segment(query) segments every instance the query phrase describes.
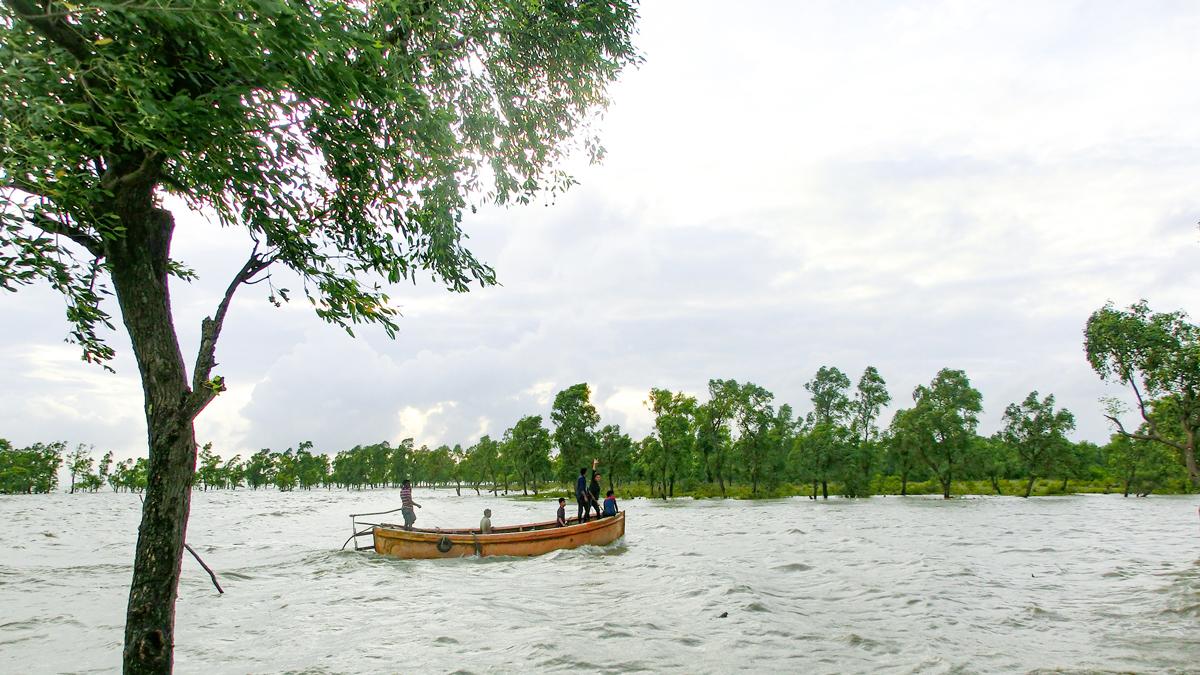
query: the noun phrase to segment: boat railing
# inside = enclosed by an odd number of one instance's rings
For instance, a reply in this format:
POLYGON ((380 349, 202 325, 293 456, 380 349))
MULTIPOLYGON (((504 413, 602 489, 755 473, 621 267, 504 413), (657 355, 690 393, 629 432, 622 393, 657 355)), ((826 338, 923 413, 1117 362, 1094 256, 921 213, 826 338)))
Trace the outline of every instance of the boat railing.
POLYGON ((360 546, 358 541, 359 537, 368 536, 372 535, 374 527, 382 525, 382 523, 378 523, 362 521, 358 521, 358 518, 372 516, 385 515, 401 511, 402 507, 386 511, 355 514, 350 514, 352 521, 352 534, 346 541, 340 549, 344 551, 346 547, 352 540, 354 543, 354 550, 358 551, 367 550, 372 550, 374 546, 373 540, 370 545, 360 546), (359 529, 365 527, 365 529, 359 529))

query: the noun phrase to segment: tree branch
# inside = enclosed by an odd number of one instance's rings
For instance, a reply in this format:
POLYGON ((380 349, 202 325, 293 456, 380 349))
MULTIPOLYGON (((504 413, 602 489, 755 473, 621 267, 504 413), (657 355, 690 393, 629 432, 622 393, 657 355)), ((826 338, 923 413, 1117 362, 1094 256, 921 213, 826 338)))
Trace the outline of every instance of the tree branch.
POLYGON ((1156 442, 1164 444, 1181 451, 1185 451, 1185 446, 1179 444, 1161 436, 1157 432, 1152 429, 1150 434, 1145 434, 1127 431, 1122 422, 1115 416, 1106 414, 1105 417, 1116 425, 1121 435, 1134 440, 1138 440, 1156 442))
POLYGON ((91 59, 92 53, 87 40, 57 14, 49 12, 49 3, 43 10, 30 0, 3 0, 22 19, 44 37, 65 50, 82 63, 91 59))
POLYGON ((71 226, 49 217, 41 213, 34 213, 29 219, 31 224, 49 234, 64 236, 84 248, 96 258, 103 258, 105 254, 101 240, 90 235, 79 228, 71 226))
POLYGON ((213 316, 204 318, 201 324, 201 341, 193 373, 192 392, 190 398, 192 417, 198 415, 217 394, 224 390, 223 382, 210 380, 210 375, 215 364, 215 348, 230 304, 235 293, 239 286, 250 281, 254 276, 275 262, 277 255, 264 256, 258 252, 258 244, 256 243, 247 261, 231 281, 213 316))

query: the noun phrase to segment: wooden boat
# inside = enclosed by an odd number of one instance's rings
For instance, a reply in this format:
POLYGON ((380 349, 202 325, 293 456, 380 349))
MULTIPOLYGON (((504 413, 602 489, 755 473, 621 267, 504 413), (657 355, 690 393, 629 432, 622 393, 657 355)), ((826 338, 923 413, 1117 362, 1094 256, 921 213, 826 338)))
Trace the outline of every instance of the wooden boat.
POLYGON ((586 545, 602 546, 610 543, 625 535, 625 512, 619 512, 616 516, 596 519, 581 523, 572 518, 567 526, 559 527, 555 521, 510 526, 494 527, 491 534, 481 534, 478 529, 419 529, 405 530, 402 526, 384 523, 373 527, 374 550, 378 553, 409 559, 448 558, 471 556, 534 556, 560 549, 568 549, 586 545))

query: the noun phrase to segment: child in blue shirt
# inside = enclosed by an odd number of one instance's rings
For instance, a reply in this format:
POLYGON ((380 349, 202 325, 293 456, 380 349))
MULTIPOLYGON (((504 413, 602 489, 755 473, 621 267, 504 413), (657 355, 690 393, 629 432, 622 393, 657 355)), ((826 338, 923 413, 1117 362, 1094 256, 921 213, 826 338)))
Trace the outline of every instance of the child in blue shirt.
POLYGON ((603 516, 607 517, 614 516, 618 513, 618 506, 612 489, 608 490, 604 501, 603 516))

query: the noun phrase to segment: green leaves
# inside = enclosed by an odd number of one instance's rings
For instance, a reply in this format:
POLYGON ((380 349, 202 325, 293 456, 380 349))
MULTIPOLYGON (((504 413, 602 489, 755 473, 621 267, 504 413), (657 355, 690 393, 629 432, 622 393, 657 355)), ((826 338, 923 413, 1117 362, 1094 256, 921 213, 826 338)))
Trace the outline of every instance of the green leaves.
MULTIPOLYGON (((118 2, 50 5, 66 18, 41 18, 12 10, 22 2, 0 4, 0 181, 19 190, 0 196, 0 213, 32 215, 42 211, 83 240, 117 246, 126 235, 115 193, 133 189, 173 193, 227 225, 248 228, 278 261, 299 274, 320 318, 350 330, 357 324, 375 323, 394 333, 396 313, 374 279, 393 283, 431 279, 456 292, 495 283, 495 272, 468 250, 460 227, 463 210, 481 198, 503 205, 562 190, 574 182, 556 167, 576 146, 596 147, 588 125, 607 102, 604 91, 622 69, 639 62, 631 43, 637 13, 630 3, 528 3, 524 0, 468 4, 389 2, 357 4, 333 0, 209 0, 167 0, 147 5, 118 2)), ((0 230, 0 255, 12 260, 39 225, 26 217, 13 229, 0 230)), ((0 286, 25 283, 24 271, 0 260, 0 286)), ((58 252, 24 246, 23 260, 37 259, 44 270, 58 252)), ((75 295, 72 302, 96 305, 99 299, 75 295)), ((88 354, 105 359, 104 351, 90 346, 88 354)))
POLYGON ((1200 469, 1197 465, 1195 447, 1200 431, 1200 327, 1190 323, 1183 312, 1154 313, 1144 300, 1130 306, 1127 310, 1116 310, 1110 302, 1090 316, 1085 329, 1085 351, 1090 365, 1105 381, 1114 381, 1128 387, 1136 399, 1137 407, 1145 427, 1139 432, 1129 432, 1120 420, 1119 410, 1112 408, 1107 416, 1122 434, 1145 440, 1158 441, 1179 451, 1194 485, 1200 485, 1200 469))

